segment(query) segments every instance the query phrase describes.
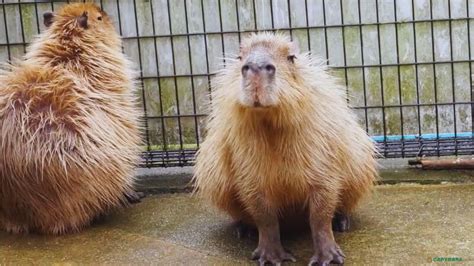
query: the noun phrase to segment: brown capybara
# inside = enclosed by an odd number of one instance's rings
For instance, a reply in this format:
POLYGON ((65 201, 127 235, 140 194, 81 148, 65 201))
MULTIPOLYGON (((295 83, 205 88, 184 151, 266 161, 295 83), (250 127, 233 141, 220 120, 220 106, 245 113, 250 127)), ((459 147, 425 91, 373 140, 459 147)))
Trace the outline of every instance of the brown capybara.
POLYGON ((295 44, 283 36, 269 33, 254 34, 242 42, 239 59, 230 62, 218 75, 214 81, 212 109, 207 128, 207 135, 197 155, 194 179, 197 192, 231 215, 236 222, 257 226, 259 241, 253 256, 260 264, 271 263, 276 264, 288 260, 295 261, 294 257, 283 248, 280 239, 280 228, 285 225, 298 224, 297 219, 308 221, 311 229, 314 246, 314 254, 309 264, 343 263, 345 256, 333 238, 332 219, 336 230, 346 231, 349 224, 348 215, 356 206, 362 196, 369 193, 377 176, 374 144, 363 129, 359 126, 353 113, 347 106, 343 87, 330 75, 324 65, 307 54, 298 54, 295 44))
POLYGON ((34 40, 23 60, 8 66, 0 75, 0 228, 13 233, 30 232, 49 234, 60 234, 78 231, 87 225, 96 217, 119 205, 127 204, 127 199, 136 200, 133 190, 133 170, 139 158, 140 143, 139 114, 133 92, 135 88, 134 75, 129 61, 122 54, 120 37, 116 33, 110 18, 94 4, 68 4, 55 14, 49 12, 44 14, 44 23, 48 28, 34 40))

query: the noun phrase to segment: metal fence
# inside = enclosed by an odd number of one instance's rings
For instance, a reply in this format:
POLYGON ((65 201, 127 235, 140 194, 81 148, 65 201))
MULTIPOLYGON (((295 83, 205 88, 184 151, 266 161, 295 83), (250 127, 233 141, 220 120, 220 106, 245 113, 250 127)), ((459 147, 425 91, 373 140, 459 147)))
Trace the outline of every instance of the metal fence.
MULTIPOLYGON (((196 151, 205 136, 204 130, 207 105, 209 101, 209 86, 213 73, 224 65, 225 58, 237 54, 240 40, 250 33, 258 31, 280 31, 297 41, 302 51, 309 51, 326 59, 332 70, 348 87, 349 103, 357 112, 360 123, 377 143, 383 157, 436 156, 474 154, 474 115, 472 80, 471 18, 474 11, 474 1, 470 0, 176 0, 95 0, 113 18, 124 40, 124 51, 140 68, 141 86, 140 95, 145 120, 145 143, 142 166, 150 167, 191 165, 196 151)), ((55 10, 70 1, 48 1, 0 0, 0 62, 20 57, 33 36, 43 29, 41 15, 45 11, 55 10)))

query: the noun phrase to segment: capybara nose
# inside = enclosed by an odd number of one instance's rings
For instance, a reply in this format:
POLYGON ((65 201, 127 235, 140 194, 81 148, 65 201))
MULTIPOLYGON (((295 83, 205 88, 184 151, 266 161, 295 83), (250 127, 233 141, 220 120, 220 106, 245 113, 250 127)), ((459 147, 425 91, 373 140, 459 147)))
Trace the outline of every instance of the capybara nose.
POLYGON ((254 74, 264 73, 271 76, 275 74, 276 69, 274 65, 271 63, 264 63, 260 65, 253 63, 247 62, 249 63, 244 64, 242 67, 241 71, 243 76, 246 77, 250 71, 254 74))
POLYGON ((275 66, 273 64, 269 63, 267 64, 266 64, 264 68, 266 72, 270 75, 274 75, 276 70, 275 66))
POLYGON ((255 73, 258 72, 258 68, 252 63, 247 63, 243 65, 241 71, 243 76, 246 77, 247 77, 247 76, 250 70, 251 71, 255 73))

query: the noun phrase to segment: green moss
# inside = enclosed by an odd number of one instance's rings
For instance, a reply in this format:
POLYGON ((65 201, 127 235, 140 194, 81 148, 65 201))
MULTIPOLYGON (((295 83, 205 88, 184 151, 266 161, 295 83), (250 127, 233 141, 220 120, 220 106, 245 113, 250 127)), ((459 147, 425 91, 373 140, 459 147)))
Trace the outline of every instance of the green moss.
POLYGON ((360 69, 348 69, 347 71, 348 77, 348 81, 350 101, 350 105, 355 107, 356 106, 363 106, 364 104, 364 93, 363 89, 362 70, 360 69))
POLYGON ((413 66, 401 66, 400 69, 401 84, 402 98, 402 102, 405 104, 412 104, 416 103, 416 90, 415 71, 413 66))
POLYGON ((368 111, 369 134, 374 135, 381 135, 384 133, 382 119, 382 114, 381 109, 373 109, 368 111))
POLYGON ((152 116, 161 115, 160 106, 160 97, 158 85, 156 80, 152 79, 147 79, 143 80, 143 82, 144 87, 145 91, 145 96, 147 107, 147 109, 148 115, 152 116))
POLYGON ((175 110, 176 105, 175 92, 175 86, 174 79, 172 78, 164 78, 160 80, 161 94, 161 98, 163 106, 163 109, 164 115, 173 115, 176 113, 175 110))
POLYGON ((383 79, 384 101, 385 105, 394 105, 399 103, 398 81, 398 76, 397 67, 385 67, 383 70, 383 79))
POLYGON ((386 109, 385 113, 386 123, 386 131, 387 135, 397 135, 401 134, 401 128, 400 113, 400 109, 398 108, 388 108, 390 109, 386 109))
POLYGON ((419 78, 420 102, 423 103, 435 103, 435 99, 434 92, 435 94, 434 85, 434 80, 433 67, 431 66, 419 66, 418 68, 419 78))
POLYGON ((438 102, 452 102, 452 74, 451 65, 449 64, 437 64, 436 67, 436 72, 435 74, 437 86, 438 90, 437 89, 438 102))
POLYGON ((361 59, 360 56, 360 36, 359 29, 357 28, 346 28, 344 31, 345 45, 346 55, 346 59, 348 64, 360 64, 361 59))
POLYGON ((296 41, 297 39, 298 46, 299 44, 300 51, 304 52, 308 50, 307 45, 307 43, 308 35, 306 30, 294 30, 293 33, 293 37, 296 41))
MULTIPOLYGON (((421 118, 422 121, 421 121, 423 128, 423 129, 431 128, 435 128, 436 120, 436 115, 435 108, 427 107, 432 110, 426 110, 428 108, 424 108, 425 110, 425 112, 423 112, 423 114, 421 118)), ((426 130, 422 130, 424 131, 426 130)))
POLYGON ((380 72, 378 68, 370 68, 366 70, 367 94, 367 101, 368 105, 380 105, 381 103, 381 87, 380 89, 381 83, 380 76, 380 72))
POLYGON ((400 24, 398 27, 398 39, 400 43, 408 43, 411 45, 400 45, 399 48, 400 63, 412 63, 414 60, 413 46, 412 44, 414 43, 413 38, 413 32, 412 25, 410 24, 400 24))
POLYGON ((24 33, 26 43, 27 42, 31 41, 32 37, 36 35, 37 33, 37 28, 35 24, 34 26, 36 19, 36 14, 33 5, 23 5, 21 10, 22 12, 23 31, 24 33))

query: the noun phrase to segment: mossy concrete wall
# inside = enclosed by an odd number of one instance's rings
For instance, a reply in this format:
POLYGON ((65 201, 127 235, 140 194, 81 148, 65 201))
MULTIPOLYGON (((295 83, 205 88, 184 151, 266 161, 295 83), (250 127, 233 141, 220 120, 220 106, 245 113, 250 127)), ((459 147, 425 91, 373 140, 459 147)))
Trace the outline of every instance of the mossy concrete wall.
MULTIPOLYGON (((209 101, 209 76, 222 67, 225 57, 234 57, 238 52, 239 40, 255 30, 280 29, 297 41, 302 51, 309 51, 327 60, 341 80, 349 86, 349 103, 356 108, 360 122, 371 135, 386 135, 463 132, 472 130, 471 103, 471 64, 469 56, 473 51, 468 36, 472 39, 473 23, 466 18, 474 14, 474 4, 468 0, 369 0, 365 1, 349 0, 334 1, 312 0, 304 1, 236 0, 137 0, 133 1, 97 0, 114 20, 117 28, 124 38, 124 51, 141 70, 143 85, 139 95, 146 107, 148 128, 152 148, 176 149, 182 142, 185 147, 195 147, 197 137, 202 140, 204 116, 193 118, 194 114, 204 115, 209 101), (358 108, 368 106, 367 110, 358 108)), ((34 4, 23 0, 30 3, 0 5, 0 62, 21 57, 25 50, 24 42, 29 43, 42 28, 42 12, 60 8, 65 3, 58 1, 34 4)), ((6 0, 7 4, 18 0, 6 0)))

